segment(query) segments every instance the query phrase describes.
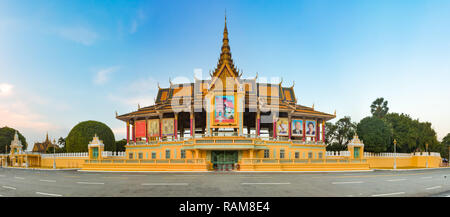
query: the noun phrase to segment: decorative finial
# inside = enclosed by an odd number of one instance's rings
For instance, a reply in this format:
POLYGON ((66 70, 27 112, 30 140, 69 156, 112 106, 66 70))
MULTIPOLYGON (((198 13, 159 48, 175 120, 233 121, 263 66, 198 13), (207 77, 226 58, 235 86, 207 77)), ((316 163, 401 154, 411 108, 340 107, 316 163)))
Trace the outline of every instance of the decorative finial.
POLYGON ((116 118, 118 115, 117 111, 116 110, 115 112, 116 118))
POLYGON ((160 86, 159 82, 157 82, 158 89, 161 89, 160 86))
POLYGON ((281 83, 280 81, 279 85, 280 87, 283 81, 283 77, 281 77, 281 83))
POLYGON ((257 80, 258 76, 258 72, 256 72, 255 80, 257 80))
POLYGON ((314 106, 315 106, 313 102, 312 108, 314 111, 314 106))
POLYGON ((138 109, 140 109, 140 104, 138 102, 138 109))
POLYGON ((169 76, 169 82, 171 88, 173 85, 171 78, 169 76))
POLYGON ((336 109, 334 112, 334 116, 336 116, 336 109))
POLYGON ((291 88, 294 88, 295 84, 295 80, 294 80, 292 85, 291 88))

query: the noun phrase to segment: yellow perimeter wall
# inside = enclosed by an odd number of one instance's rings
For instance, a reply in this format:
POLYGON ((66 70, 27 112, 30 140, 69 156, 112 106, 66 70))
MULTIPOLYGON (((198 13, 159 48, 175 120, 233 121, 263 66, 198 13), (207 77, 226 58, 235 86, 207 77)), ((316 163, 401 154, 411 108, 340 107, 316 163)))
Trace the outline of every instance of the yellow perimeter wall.
MULTIPOLYGON (((56 168, 82 168, 83 165, 88 158, 86 157, 56 157, 55 160, 56 164, 56 168)), ((39 167, 46 168, 53 168, 53 164, 54 160, 53 158, 41 158, 41 166, 39 167)))

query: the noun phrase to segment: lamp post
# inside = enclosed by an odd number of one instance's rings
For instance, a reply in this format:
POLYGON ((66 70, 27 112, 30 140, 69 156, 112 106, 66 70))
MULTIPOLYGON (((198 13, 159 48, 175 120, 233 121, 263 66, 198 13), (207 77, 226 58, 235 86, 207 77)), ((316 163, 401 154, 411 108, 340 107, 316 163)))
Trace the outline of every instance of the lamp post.
POLYGON ((396 146, 397 142, 394 138, 393 144, 394 142, 394 166, 393 167, 395 171, 397 167, 396 162, 396 146))
POLYGON ((428 148, 428 142, 426 145, 426 154, 427 152, 426 159, 426 168, 428 168, 428 155, 429 157, 428 148))
POLYGON ((55 152, 55 147, 53 147, 54 151, 54 156, 53 154, 54 158, 53 165, 53 169, 56 169, 56 165, 55 152))

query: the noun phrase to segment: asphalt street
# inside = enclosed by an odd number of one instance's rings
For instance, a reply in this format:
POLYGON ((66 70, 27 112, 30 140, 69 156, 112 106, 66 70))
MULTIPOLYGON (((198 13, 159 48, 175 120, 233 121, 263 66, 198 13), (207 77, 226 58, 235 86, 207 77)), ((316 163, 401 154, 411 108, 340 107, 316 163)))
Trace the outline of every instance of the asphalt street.
POLYGON ((235 197, 264 197, 268 196, 305 197, 429 197, 427 196, 450 197, 450 168, 406 171, 339 172, 307 173, 285 172, 158 172, 133 173, 128 172, 90 172, 68 171, 55 171, 0 168, 0 197, 123 197, 132 197, 136 196, 153 197, 194 197, 198 196, 215 197, 222 197, 226 196, 235 197))

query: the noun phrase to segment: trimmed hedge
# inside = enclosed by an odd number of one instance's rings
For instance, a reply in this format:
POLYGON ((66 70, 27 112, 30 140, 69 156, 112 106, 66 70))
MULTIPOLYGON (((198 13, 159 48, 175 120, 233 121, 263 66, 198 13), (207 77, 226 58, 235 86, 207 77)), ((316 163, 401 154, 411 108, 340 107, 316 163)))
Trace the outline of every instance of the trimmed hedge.
POLYGON ((96 133, 100 140, 103 140, 105 151, 115 151, 115 139, 114 135, 112 131, 106 124, 96 121, 89 120, 91 121, 85 121, 78 124, 74 127, 72 129, 68 135, 66 139, 66 152, 88 152, 88 145, 92 140, 96 133))

